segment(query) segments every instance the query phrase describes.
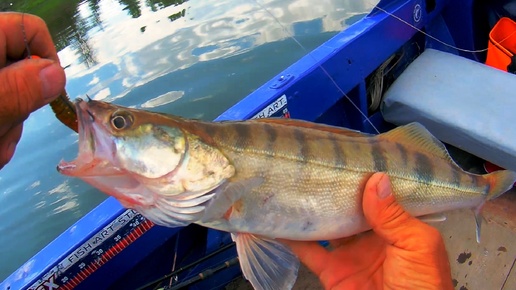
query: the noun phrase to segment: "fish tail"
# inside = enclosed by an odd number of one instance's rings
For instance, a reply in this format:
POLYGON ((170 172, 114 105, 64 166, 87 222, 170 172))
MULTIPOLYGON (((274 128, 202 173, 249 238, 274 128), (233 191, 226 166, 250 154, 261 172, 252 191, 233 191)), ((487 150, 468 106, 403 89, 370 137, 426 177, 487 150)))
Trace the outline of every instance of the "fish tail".
MULTIPOLYGON (((516 172, 508 170, 502 170, 483 175, 483 176, 487 181, 489 186, 486 195, 486 200, 490 200, 498 197, 513 187, 513 186, 516 181, 516 172)), ((484 202, 482 202, 479 206, 473 209, 475 215, 476 231, 476 239, 478 243, 480 243, 481 227, 483 219, 481 212, 484 202)))
POLYGON ((511 189, 516 181, 516 172, 508 170, 500 170, 502 171, 497 171, 484 175, 484 178, 488 181, 489 189, 487 193, 486 200, 490 200, 496 198, 510 189, 511 189))

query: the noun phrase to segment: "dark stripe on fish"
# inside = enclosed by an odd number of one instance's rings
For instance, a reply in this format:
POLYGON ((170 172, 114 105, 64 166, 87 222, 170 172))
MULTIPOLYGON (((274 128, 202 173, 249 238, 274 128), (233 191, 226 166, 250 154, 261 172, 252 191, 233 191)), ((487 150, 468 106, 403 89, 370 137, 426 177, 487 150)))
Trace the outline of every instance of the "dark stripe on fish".
POLYGON ((477 176, 470 174, 469 176, 471 180, 471 184, 474 188, 478 188, 480 186, 479 182, 479 178, 478 180, 477 176))
POLYGON ((491 184, 489 183, 487 183, 487 184, 484 191, 484 195, 486 196, 488 195, 491 188, 491 184))
POLYGON ((328 140, 331 142, 334 153, 334 163, 335 167, 340 168, 344 168, 346 165, 346 158, 345 153, 339 143, 335 137, 336 136, 332 133, 328 133, 328 140))
POLYGON ((387 161, 382 148, 379 144, 376 139, 372 139, 370 142, 371 148, 371 153, 374 163, 374 171, 379 172, 386 172, 387 170, 387 161))
POLYGON ((271 157, 275 150, 274 146, 278 136, 277 131, 274 127, 269 124, 263 124, 263 128, 266 135, 267 140, 265 149, 267 153, 272 154, 270 155, 271 157))
POLYGON ((301 130, 297 128, 293 131, 294 138, 298 144, 298 146, 300 151, 299 152, 301 158, 305 163, 310 157, 310 150, 309 146, 306 142, 305 133, 301 130))
POLYGON ((400 157, 402 161, 404 166, 407 166, 408 164, 408 157, 409 159, 408 153, 406 149, 402 144, 398 143, 396 143, 396 146, 400 154, 400 157))
POLYGON ((434 168, 432 161, 424 154, 420 153, 415 153, 415 161, 416 163, 415 172, 417 179, 421 182, 427 183, 431 183, 433 180, 435 175, 434 168))
POLYGON ((243 123, 233 123, 232 128, 236 134, 235 139, 235 147, 243 149, 249 146, 249 142, 251 137, 250 130, 249 126, 248 126, 243 123))
POLYGON ((459 171, 452 167, 451 169, 452 179, 452 183, 456 188, 460 188, 461 186, 461 173, 459 171))
POLYGON ((220 134, 225 131, 223 130, 221 130, 221 128, 220 124, 216 124, 220 126, 214 126, 210 124, 208 125, 204 125, 203 123, 202 129, 207 135, 214 139, 219 138, 221 139, 225 137, 225 134, 220 134))

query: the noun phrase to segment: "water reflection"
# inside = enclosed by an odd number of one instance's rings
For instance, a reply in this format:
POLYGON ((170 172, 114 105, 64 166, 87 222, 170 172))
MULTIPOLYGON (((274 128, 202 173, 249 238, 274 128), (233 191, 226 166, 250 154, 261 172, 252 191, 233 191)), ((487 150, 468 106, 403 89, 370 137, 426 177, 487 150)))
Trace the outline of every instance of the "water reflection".
POLYGON ((55 215, 66 211, 77 210, 78 208, 78 201, 77 194, 73 192, 73 191, 69 184, 70 180, 65 180, 64 182, 58 185, 54 188, 48 191, 48 194, 51 195, 56 194, 57 196, 56 200, 51 203, 50 205, 53 209, 49 216, 55 215))
MULTIPOLYGON (((109 13, 111 19, 100 21, 105 28, 91 36, 75 37, 74 43, 84 45, 71 45, 61 51, 60 56, 64 64, 69 65, 67 72, 69 79, 69 94, 73 97, 87 94, 102 99, 115 100, 124 96, 134 88, 146 84, 156 78, 179 70, 184 70, 197 63, 241 54, 263 44, 286 39, 291 35, 300 38, 329 31, 337 31, 343 28, 343 20, 350 10, 345 8, 326 10, 328 6, 336 6, 336 1, 315 5, 309 1, 293 1, 286 6, 284 1, 272 1, 267 4, 267 8, 284 26, 276 25, 267 11, 249 1, 241 3, 237 1, 208 1, 201 5, 186 7, 182 1, 118 1, 121 11, 125 11, 129 17, 124 18, 124 14, 109 13), (186 15, 187 19, 171 24, 164 20, 172 15, 186 15), (111 25, 113 19, 117 19, 117 25, 111 25), (102 83, 94 82, 98 78, 102 79, 102 83), (101 65, 92 66, 99 60, 101 65), (123 54, 123 60, 116 57, 123 54)), ((93 15, 104 15, 101 11, 112 12, 116 7, 97 5, 96 13, 81 13, 89 17, 93 15)), ((79 29, 75 29, 73 35, 83 35, 79 29)), ((147 95, 142 98, 154 98, 158 96, 147 95)), ((361 13, 367 11, 362 3, 361 13)), ((358 6, 352 2, 350 6, 358 6)))
POLYGON ((140 108, 152 108, 163 105, 171 103, 175 101, 184 96, 184 91, 171 91, 157 97, 149 100, 142 104, 140 108))
MULTIPOLYGON (((321 0, 316 2, 308 0, 270 0, 262 2, 267 11, 252 1, 225 0, 181 1, 58 0, 47 3, 54 5, 41 15, 47 22, 57 46, 62 65, 66 67, 68 93, 73 98, 88 95, 94 99, 110 101, 135 108, 146 108, 193 118, 211 120, 273 76, 305 54, 305 50, 313 49, 371 9, 371 1, 341 0, 321 0), (293 35, 306 49, 300 48, 288 35, 293 35)), ((77 180, 64 177, 56 173, 55 166, 61 159, 72 160, 77 154, 77 136, 57 121, 50 109, 46 107, 34 113, 25 123, 23 136, 13 160, 0 173, 0 240, 0 256, 11 263, 0 263, 0 281, 65 229, 104 199, 105 195, 77 180)), ((45 5, 29 7, 34 1, 16 1, 17 9, 24 12, 44 11, 45 5)))

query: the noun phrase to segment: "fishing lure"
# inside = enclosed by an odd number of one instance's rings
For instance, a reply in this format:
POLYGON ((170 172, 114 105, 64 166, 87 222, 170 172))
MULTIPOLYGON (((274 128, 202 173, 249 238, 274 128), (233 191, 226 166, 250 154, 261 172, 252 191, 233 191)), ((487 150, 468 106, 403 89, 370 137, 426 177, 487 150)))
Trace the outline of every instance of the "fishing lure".
MULTIPOLYGON (((71 101, 65 89, 55 100, 54 100, 49 104, 57 119, 66 126, 76 132, 78 132, 78 128, 77 115, 76 111, 75 106, 71 101)), ((34 55, 30 55, 26 58, 31 59, 36 59, 41 57, 34 55)))
POLYGON ((57 119, 69 128, 78 133, 78 127, 77 116, 74 104, 71 102, 69 97, 65 89, 58 97, 50 103, 50 105, 57 119))
MULTIPOLYGON (((73 130, 73 131, 78 132, 78 127, 77 116, 74 104, 71 101, 65 89, 63 92, 54 100, 50 104, 51 107, 57 119, 66 126, 73 130)), ((23 38, 27 55, 26 59, 37 59, 41 57, 31 54, 30 49, 26 35, 24 24, 24 13, 22 13, 22 17, 20 26, 22 31, 23 38)))

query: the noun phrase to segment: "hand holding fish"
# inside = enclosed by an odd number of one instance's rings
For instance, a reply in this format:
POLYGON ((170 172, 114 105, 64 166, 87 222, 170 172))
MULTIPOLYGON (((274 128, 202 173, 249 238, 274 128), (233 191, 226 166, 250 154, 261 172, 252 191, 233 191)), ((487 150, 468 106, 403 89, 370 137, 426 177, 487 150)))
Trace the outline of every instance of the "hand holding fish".
POLYGON ((306 265, 318 276, 326 289, 453 289, 449 262, 443 241, 438 231, 434 228, 409 215, 395 200, 388 177, 382 173, 376 173, 368 181, 365 188, 363 203, 363 208, 366 219, 372 227, 372 231, 352 237, 331 241, 332 250, 327 250, 316 242, 285 241, 306 265))
POLYGON ((53 100, 64 90, 65 81, 65 74, 63 69, 60 65, 56 50, 45 22, 41 19, 32 15, 16 13, 0 13, 0 69, 0 125, 0 169, 12 158, 17 144, 21 136, 23 123, 30 113, 38 109, 53 100), (26 59, 30 54, 39 55, 41 59, 26 59))

